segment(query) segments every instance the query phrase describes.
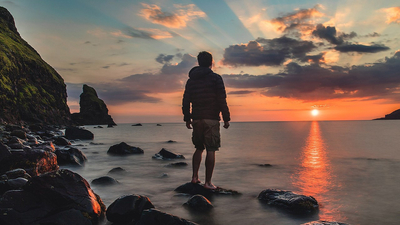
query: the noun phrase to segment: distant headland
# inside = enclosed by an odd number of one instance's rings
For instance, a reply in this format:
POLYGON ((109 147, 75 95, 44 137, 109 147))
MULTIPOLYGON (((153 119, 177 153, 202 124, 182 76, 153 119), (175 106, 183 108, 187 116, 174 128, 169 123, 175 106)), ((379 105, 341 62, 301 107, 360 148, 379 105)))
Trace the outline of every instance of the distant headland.
POLYGON ((385 117, 374 119, 375 120, 395 120, 400 119, 400 109, 398 109, 389 114, 385 115, 385 117))

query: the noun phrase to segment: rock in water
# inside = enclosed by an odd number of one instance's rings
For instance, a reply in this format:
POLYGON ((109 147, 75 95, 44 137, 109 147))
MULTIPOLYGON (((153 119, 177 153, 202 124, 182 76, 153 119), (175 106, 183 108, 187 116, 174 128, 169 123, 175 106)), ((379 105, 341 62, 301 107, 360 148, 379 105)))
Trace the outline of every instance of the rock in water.
POLYGON ((230 190, 219 187, 217 189, 213 190, 208 189, 204 188, 204 186, 200 184, 196 184, 189 182, 187 183, 182 185, 175 189, 176 192, 180 193, 184 193, 194 195, 198 194, 209 197, 209 196, 216 195, 240 195, 240 193, 236 191, 232 190, 230 190))
POLYGON ((102 177, 94 179, 92 182, 93 185, 111 185, 118 184, 119 182, 113 178, 108 176, 102 176, 102 177))
POLYGON ((179 217, 162 212, 158 210, 152 209, 148 209, 150 210, 144 210, 140 219, 136 224, 137 225, 165 225, 169 224, 178 225, 195 225, 197 224, 179 217))
POLYGON ((259 194, 258 199, 261 201, 273 206, 277 206, 285 209, 290 212, 303 214, 304 213, 313 213, 318 211, 319 207, 318 203, 314 198, 310 196, 300 195, 294 193, 290 191, 286 191, 273 189, 266 189, 259 194))
POLYGON ((302 224, 300 225, 347 225, 349 224, 337 222, 321 221, 313 221, 311 222, 310 222, 302 224))
POLYGON ((163 148, 159 151, 160 152, 156 154, 151 158, 158 159, 162 159, 166 160, 173 159, 185 159, 185 157, 183 155, 179 155, 171 152, 163 148))
MULTIPOLYGON (((31 178, 26 185, 22 186, 22 190, 12 190, 5 193, 0 201, 0 221, 5 222, 1 224, 60 224, 58 223, 40 223, 37 221, 55 220, 54 216, 64 212, 69 215, 70 210, 78 210, 83 217, 79 216, 83 220, 89 220, 93 224, 97 224, 100 219, 105 215, 105 206, 100 197, 93 192, 86 180, 79 175, 68 170, 63 169, 57 171, 48 173, 31 178)), ((81 221, 77 221, 72 224, 88 224, 81 221)), ((70 220, 79 218, 78 217, 70 218, 70 220)), ((74 213, 72 215, 79 215, 74 213)))
POLYGON ((106 215, 108 220, 114 223, 129 223, 133 221, 138 221, 140 218, 143 211, 147 209, 154 208, 153 204, 151 203, 150 199, 145 196, 135 195, 127 195, 119 198, 112 203, 107 209, 106 215))
POLYGON ((184 205, 189 207, 191 209, 198 211, 205 211, 209 210, 213 208, 213 206, 209 200, 203 196, 201 195, 195 195, 191 197, 184 205))
POLYGON ((143 154, 144 152, 143 150, 137 147, 131 146, 125 143, 126 142, 122 142, 119 144, 117 144, 110 147, 107 153, 110 154, 119 155, 136 154, 143 154))
POLYGON ((72 165, 83 166, 84 164, 87 159, 83 152, 76 148, 70 147, 72 148, 66 149, 62 149, 64 150, 58 149, 54 152, 57 156, 57 161, 59 165, 72 165))
POLYGON ((71 140, 78 139, 87 140, 91 140, 94 138, 94 134, 88 130, 82 128, 76 127, 67 127, 65 131, 65 136, 66 138, 71 140))
POLYGON ((2 93, 0 96, 0 117, 4 122, 15 123, 20 121, 31 122, 41 122, 49 124, 68 124, 70 120, 70 111, 67 102, 67 97, 66 86, 62 77, 49 65, 44 61, 36 51, 27 42, 23 40, 17 30, 13 17, 6 8, 0 6, 0 31, 2 40, 0 46, 0 76, 2 93))
POLYGON ((112 118, 108 113, 108 109, 104 101, 99 98, 95 89, 85 84, 83 86, 83 92, 80 96, 80 112, 72 114, 72 120, 79 124, 88 125, 116 125, 112 118))

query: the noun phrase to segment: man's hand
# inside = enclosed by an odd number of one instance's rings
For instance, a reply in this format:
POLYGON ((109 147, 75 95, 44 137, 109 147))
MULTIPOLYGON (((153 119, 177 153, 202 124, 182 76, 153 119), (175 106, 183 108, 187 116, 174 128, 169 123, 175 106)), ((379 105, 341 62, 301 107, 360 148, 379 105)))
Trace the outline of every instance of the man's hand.
POLYGON ((224 123, 223 127, 226 129, 228 129, 230 125, 229 121, 224 121, 224 123))
POLYGON ((191 119, 190 121, 186 121, 186 126, 188 129, 192 129, 191 123, 192 125, 191 119))

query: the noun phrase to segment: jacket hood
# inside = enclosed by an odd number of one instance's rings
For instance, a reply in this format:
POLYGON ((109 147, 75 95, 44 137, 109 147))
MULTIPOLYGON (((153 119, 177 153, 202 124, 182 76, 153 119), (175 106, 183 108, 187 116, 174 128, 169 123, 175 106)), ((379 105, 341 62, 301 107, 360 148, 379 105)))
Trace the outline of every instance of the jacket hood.
POLYGON ((208 75, 209 74, 213 73, 213 72, 210 68, 206 67, 197 66, 193 68, 192 68, 189 73, 189 77, 192 79, 201 79, 208 75))

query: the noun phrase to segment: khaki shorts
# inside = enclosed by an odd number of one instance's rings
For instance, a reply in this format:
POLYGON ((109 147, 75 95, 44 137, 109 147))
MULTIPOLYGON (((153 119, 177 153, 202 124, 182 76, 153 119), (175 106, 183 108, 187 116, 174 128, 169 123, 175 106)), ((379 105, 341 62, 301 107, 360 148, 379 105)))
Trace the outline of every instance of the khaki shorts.
POLYGON ((220 124, 218 120, 202 119, 200 120, 195 120, 192 122, 193 130, 192 137, 192 141, 195 146, 196 150, 202 150, 206 149, 208 151, 218 151, 220 146, 220 124))

